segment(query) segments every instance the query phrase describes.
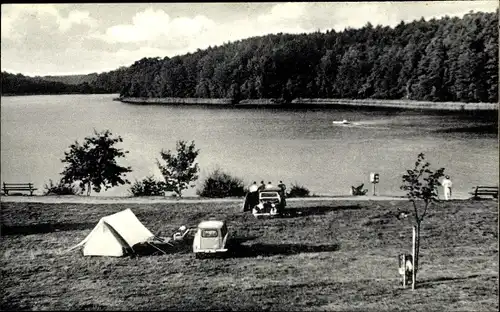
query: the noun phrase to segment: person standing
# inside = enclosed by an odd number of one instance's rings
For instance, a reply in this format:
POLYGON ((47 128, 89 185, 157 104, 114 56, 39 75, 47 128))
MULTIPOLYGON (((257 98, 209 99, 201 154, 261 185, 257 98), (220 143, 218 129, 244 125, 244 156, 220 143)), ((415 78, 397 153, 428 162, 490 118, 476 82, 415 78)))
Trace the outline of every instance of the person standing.
POLYGON ((281 206, 280 213, 284 212, 282 210, 286 205, 286 186, 280 179, 278 186, 281 190, 280 195, 282 199, 282 205, 279 206, 281 206))
POLYGON ((253 183, 253 185, 252 183, 249 187, 249 192, 252 193, 257 191, 258 190, 258 186, 255 180, 253 183))
POLYGON ((265 189, 269 189, 273 188, 273 186, 270 180, 266 186, 265 184, 265 189))
POLYGON ((450 180, 450 176, 446 175, 441 184, 443 188, 443 189, 445 200, 447 200, 451 199, 452 193, 452 181, 450 180))
POLYGON ((258 204, 258 190, 259 188, 255 180, 252 185, 249 188, 249 192, 248 199, 249 197, 249 202, 248 204, 250 209, 249 209, 250 211, 252 207, 258 204))
POLYGON ((259 188, 258 186, 258 190, 262 190, 265 189, 266 186, 263 180, 260 182, 259 188))
POLYGON ((283 195, 285 194, 286 190, 286 186, 280 179, 278 186, 282 191, 283 195))

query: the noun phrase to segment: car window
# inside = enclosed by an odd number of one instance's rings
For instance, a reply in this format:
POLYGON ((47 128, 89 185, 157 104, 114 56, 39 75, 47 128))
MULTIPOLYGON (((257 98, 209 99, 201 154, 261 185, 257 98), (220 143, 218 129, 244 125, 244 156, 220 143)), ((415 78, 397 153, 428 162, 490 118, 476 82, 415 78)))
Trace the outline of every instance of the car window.
POLYGON ((276 193, 264 192, 260 194, 261 198, 278 198, 279 195, 276 193))
POLYGON ((202 230, 201 236, 207 238, 211 238, 218 237, 218 231, 214 229, 205 229, 207 230, 202 230))

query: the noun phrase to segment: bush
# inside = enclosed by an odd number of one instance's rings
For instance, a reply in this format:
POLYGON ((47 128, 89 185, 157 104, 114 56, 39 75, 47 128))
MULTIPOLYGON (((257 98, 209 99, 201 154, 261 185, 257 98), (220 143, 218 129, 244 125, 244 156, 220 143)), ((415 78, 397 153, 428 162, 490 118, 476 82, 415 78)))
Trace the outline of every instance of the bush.
POLYGON ((80 191, 78 187, 70 183, 65 183, 61 181, 59 181, 56 185, 50 178, 49 180, 49 184, 45 184, 44 187, 45 188, 44 195, 77 195, 81 192, 80 191))
POLYGON ((301 186, 296 183, 297 184, 292 184, 290 190, 287 194, 287 197, 291 197, 289 198, 296 197, 309 197, 310 195, 310 190, 303 186, 301 186))
POLYGON ((166 189, 166 182, 157 180, 152 176, 148 176, 141 181, 136 180, 132 186, 130 187, 129 191, 132 195, 137 197, 140 196, 164 196, 166 189))
POLYGON ((238 197, 245 196, 246 193, 243 181, 240 178, 234 177, 224 172, 220 169, 215 169, 204 181, 201 190, 197 190, 197 194, 202 197, 216 198, 233 197, 238 197))

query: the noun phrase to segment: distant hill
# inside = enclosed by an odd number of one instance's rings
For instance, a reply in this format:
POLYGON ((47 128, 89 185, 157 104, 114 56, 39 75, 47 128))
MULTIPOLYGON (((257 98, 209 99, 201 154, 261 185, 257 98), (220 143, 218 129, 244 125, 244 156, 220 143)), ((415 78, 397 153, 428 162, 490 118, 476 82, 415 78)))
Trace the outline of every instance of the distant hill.
POLYGON ((43 80, 48 81, 59 82, 71 85, 77 85, 86 82, 90 84, 96 80, 99 74, 95 73, 91 73, 93 74, 81 75, 73 75, 51 76, 40 76, 42 77, 37 76, 34 78, 39 78, 43 80))
POLYGON ((13 74, 5 72, 1 72, 2 82, 2 95, 20 95, 43 94, 65 94, 80 93, 84 94, 101 93, 119 93, 124 83, 123 79, 127 79, 127 67, 122 67, 116 70, 99 74, 95 73, 84 75, 52 76, 39 76, 31 77, 20 74, 13 74))
POLYGON ((53 94, 73 94, 110 93, 105 89, 94 86, 86 82, 76 85, 53 81, 48 81, 38 77, 30 77, 19 74, 12 74, 5 72, 1 72, 2 90, 2 95, 30 95, 53 94))

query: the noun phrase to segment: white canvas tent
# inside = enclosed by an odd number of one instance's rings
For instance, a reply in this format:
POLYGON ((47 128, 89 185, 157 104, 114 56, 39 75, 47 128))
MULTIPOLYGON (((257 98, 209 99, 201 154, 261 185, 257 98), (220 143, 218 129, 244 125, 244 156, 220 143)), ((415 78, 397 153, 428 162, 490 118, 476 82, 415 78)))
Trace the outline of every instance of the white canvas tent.
POLYGON ((129 208, 120 212, 101 218, 97 225, 83 241, 69 249, 70 251, 83 245, 83 254, 86 256, 112 256, 119 257, 130 251, 135 244, 145 242, 154 236, 137 218, 129 208))

